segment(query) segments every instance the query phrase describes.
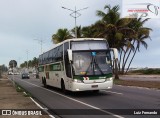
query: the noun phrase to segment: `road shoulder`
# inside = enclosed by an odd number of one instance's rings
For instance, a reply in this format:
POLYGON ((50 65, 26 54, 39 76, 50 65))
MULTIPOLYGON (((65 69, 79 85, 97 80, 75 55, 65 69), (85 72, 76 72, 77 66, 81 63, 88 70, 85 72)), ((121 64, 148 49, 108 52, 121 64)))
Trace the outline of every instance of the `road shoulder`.
MULTIPOLYGON (((8 77, 4 77, 0 79, 0 104, 1 102, 0 107, 2 109, 20 109, 24 110, 31 109, 33 110, 34 109, 40 110, 40 108, 31 100, 29 96, 27 96, 21 91, 17 92, 16 89, 16 87, 14 87, 11 81, 6 78, 8 77)), ((29 118, 27 117, 34 118, 51 118, 47 115, 42 115, 32 116, 34 115, 26 116, 19 116, 17 114, 16 117, 21 117, 26 118, 24 117, 29 118)), ((15 117, 15 116, 3 116, 3 118, 7 118, 8 117, 10 118, 15 117)))
POLYGON ((160 80, 159 75, 121 75, 119 80, 114 80, 114 84, 116 85, 131 86, 140 87, 149 88, 156 89, 160 89, 160 80))

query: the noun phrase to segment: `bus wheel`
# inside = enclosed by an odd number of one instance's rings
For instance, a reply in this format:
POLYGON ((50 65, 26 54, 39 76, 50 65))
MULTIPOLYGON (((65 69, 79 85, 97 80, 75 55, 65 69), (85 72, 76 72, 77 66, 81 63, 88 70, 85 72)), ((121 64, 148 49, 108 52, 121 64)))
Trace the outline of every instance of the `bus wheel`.
POLYGON ((42 76, 42 81, 41 81, 43 85, 43 82, 44 80, 42 76))
POLYGON ((43 85, 46 89, 47 85, 46 82, 46 78, 45 77, 42 79, 43 85))
POLYGON ((61 80, 61 89, 64 94, 66 94, 66 92, 65 85, 63 80, 61 80))
POLYGON ((99 90, 93 90, 94 93, 99 93, 99 90))

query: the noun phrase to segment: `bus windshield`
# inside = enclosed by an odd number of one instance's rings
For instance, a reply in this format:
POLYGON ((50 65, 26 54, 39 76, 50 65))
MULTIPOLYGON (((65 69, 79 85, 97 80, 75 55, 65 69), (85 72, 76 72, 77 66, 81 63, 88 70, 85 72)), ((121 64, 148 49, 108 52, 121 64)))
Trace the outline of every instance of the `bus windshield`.
POLYGON ((73 52, 73 71, 74 75, 102 75, 110 73, 112 73, 111 64, 111 59, 110 52, 109 50, 107 51, 92 51, 78 52, 80 51, 76 52, 73 52))

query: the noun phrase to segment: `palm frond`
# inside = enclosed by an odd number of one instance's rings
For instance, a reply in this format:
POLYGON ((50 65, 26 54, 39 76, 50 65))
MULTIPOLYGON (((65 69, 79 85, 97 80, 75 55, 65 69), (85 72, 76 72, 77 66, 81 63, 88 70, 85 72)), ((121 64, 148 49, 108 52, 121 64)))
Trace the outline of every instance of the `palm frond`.
POLYGON ((129 25, 132 21, 134 19, 128 18, 122 18, 118 20, 116 24, 118 27, 125 27, 129 25))
POLYGON ((111 6, 110 5, 106 5, 105 4, 104 9, 108 9, 109 12, 111 10, 111 6))
POLYGON ((106 14, 102 11, 98 10, 96 11, 96 15, 103 18, 103 16, 104 18, 106 14))
POLYGON ((120 9, 119 5, 117 5, 112 8, 112 9, 114 12, 118 12, 120 9))
POLYGON ((143 24, 149 20, 151 19, 149 18, 147 18, 142 21, 140 22, 143 24))

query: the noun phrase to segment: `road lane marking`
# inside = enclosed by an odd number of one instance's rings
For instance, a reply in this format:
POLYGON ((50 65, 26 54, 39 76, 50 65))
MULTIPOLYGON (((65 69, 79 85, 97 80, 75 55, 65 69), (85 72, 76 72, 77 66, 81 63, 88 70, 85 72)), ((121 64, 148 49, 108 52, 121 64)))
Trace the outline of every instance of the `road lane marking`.
POLYGON ((56 118, 54 116, 50 114, 47 110, 47 108, 44 108, 39 104, 31 97, 30 98, 36 105, 47 113, 51 118, 56 118))
POLYGON ((28 94, 26 92, 22 92, 26 95, 28 94))
POLYGON ((111 93, 121 95, 123 95, 123 93, 116 92, 105 90, 100 90, 106 92, 107 93, 111 93))
POLYGON ((75 99, 64 95, 56 92, 54 91, 52 91, 48 89, 42 87, 35 84, 33 84, 31 83, 20 79, 20 81, 23 81, 24 82, 32 85, 40 88, 48 91, 56 94, 66 98, 74 101, 82 104, 86 106, 90 107, 94 109, 96 109, 100 111, 108 114, 118 118, 125 118, 119 115, 117 115, 108 111, 100 109, 100 108, 94 106, 81 101, 75 99))

